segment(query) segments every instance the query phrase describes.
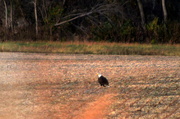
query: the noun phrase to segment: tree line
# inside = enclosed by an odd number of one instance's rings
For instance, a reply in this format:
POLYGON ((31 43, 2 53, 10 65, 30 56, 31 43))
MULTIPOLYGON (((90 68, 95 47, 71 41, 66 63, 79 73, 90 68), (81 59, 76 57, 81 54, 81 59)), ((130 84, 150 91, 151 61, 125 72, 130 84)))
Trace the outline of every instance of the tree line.
POLYGON ((180 43, 180 0, 74 0, 76 1, 68 0, 0 0, 0 41, 6 41, 27 40, 34 41, 39 40, 50 41, 65 41, 74 40, 101 41, 118 42, 135 43, 133 42, 142 43, 180 43))

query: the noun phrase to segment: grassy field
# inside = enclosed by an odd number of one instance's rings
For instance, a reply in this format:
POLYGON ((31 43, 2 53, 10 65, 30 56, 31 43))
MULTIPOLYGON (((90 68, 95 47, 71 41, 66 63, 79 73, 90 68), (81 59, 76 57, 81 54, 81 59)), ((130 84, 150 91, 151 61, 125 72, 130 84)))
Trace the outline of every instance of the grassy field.
POLYGON ((6 42, 0 43, 0 51, 3 52, 29 52, 48 53, 55 53, 74 54, 94 54, 123 55, 155 55, 174 56, 180 56, 180 45, 171 45, 163 44, 165 45, 155 44, 154 45, 148 44, 125 44, 119 43, 99 42, 39 42, 23 42, 17 41, 19 42, 6 42))

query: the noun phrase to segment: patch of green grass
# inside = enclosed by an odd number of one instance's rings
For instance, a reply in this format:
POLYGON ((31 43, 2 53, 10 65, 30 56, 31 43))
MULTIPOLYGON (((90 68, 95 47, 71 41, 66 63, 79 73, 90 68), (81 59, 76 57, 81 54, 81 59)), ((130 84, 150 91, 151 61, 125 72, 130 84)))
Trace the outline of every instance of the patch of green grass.
POLYGON ((41 41, 35 42, 24 42, 19 41, 15 42, 6 42, 0 43, 0 51, 3 52, 37 52, 42 53, 40 52, 53 53, 61 53, 80 54, 100 54, 119 55, 155 55, 180 56, 180 49, 179 45, 170 45, 146 44, 125 44, 119 43, 99 42, 45 42, 41 41))

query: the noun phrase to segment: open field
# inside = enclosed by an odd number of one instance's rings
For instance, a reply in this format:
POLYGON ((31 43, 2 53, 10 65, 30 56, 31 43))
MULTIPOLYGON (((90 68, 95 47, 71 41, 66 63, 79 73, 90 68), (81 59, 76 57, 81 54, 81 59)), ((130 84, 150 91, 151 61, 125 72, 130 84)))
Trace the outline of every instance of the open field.
POLYGON ((33 42, 27 42, 18 41, 14 42, 6 42, 0 43, 0 51, 3 52, 21 52, 50 53, 54 53, 73 54, 97 54, 116 55, 154 55, 173 56, 180 56, 180 46, 179 44, 175 45, 170 45, 166 44, 160 45, 162 44, 130 44, 103 42, 81 42, 77 41, 71 42, 45 42, 41 41, 33 42))
POLYGON ((180 56, 142 56, 138 55, 134 56, 130 55, 92 55, 70 54, 59 54, 37 53, 12 53, 4 52, 0 54, 0 119, 124 119, 176 119, 180 118, 180 56), (97 72, 98 72, 107 77, 110 83, 110 87, 100 87, 97 81, 97 72))

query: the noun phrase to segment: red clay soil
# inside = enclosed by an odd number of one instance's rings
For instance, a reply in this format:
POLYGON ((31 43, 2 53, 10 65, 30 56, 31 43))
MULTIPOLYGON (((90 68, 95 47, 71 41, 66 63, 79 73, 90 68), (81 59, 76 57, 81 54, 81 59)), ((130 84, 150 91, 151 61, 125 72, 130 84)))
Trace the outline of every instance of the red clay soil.
POLYGON ((107 113, 107 110, 109 106, 113 103, 113 97, 117 94, 105 94, 104 96, 100 97, 95 101, 88 104, 87 108, 84 110, 81 111, 84 112, 80 114, 73 119, 103 119, 104 115, 108 114, 107 113))

